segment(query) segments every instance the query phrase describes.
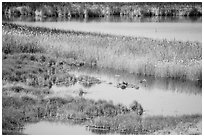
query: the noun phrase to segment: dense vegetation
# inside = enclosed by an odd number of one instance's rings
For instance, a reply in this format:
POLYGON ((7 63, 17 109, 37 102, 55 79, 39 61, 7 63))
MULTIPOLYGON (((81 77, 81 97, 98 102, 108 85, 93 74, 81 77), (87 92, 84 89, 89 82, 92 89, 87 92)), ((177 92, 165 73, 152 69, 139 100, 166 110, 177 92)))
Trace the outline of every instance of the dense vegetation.
POLYGON ((81 3, 83 2, 75 3, 77 2, 67 3, 63 2, 59 3, 59 2, 54 3, 48 2, 25 3, 21 2, 15 3, 4 2, 3 5, 3 11, 5 14, 14 15, 12 16, 26 15, 33 16, 31 15, 47 17, 53 16, 57 16, 80 17, 101 17, 109 15, 134 16, 201 16, 202 14, 202 3, 197 2, 186 2, 182 3, 174 2, 169 2, 165 3, 161 2, 155 3, 157 2, 128 2, 130 3, 121 2, 115 3, 117 2, 110 2, 106 3, 102 2, 96 3, 98 2, 92 2, 94 3, 89 2, 81 3))

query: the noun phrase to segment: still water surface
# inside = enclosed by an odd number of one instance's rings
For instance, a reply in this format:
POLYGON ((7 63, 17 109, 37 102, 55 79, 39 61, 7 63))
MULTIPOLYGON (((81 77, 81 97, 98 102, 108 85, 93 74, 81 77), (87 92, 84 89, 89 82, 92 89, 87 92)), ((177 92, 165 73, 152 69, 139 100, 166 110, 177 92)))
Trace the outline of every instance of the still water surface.
POLYGON ((76 125, 72 125, 65 123, 59 122, 55 122, 41 121, 41 122, 30 124, 25 125, 24 130, 22 131, 24 134, 37 135, 93 135, 93 133, 87 130, 86 129, 84 126, 76 125))
POLYGON ((95 32, 109 34, 117 35, 121 35, 137 37, 145 37, 157 39, 177 40, 184 41, 195 41, 202 42, 202 22, 201 18, 195 19, 188 18, 182 17, 176 17, 172 18, 170 17, 140 18, 129 18, 115 17, 105 18, 83 19, 79 19, 45 18, 47 19, 41 18, 32 18, 25 17, 21 18, 14 18, 6 19, 14 23, 24 25, 53 28, 65 30, 70 30, 90 32, 95 32))
POLYGON ((202 114, 202 90, 201 83, 197 82, 187 81, 183 81, 168 79, 158 79, 147 77, 139 77, 133 74, 124 72, 110 70, 104 69, 105 70, 94 69, 86 68, 88 69, 83 68, 83 69, 70 72, 78 76, 83 75, 87 75, 95 77, 103 81, 102 83, 94 86, 90 88, 85 88, 79 84, 73 86, 68 88, 64 87, 53 87, 53 90, 63 93, 72 95, 74 94, 77 96, 77 94, 68 91, 76 91, 82 89, 88 93, 83 95, 85 96, 83 97, 96 100, 103 99, 111 101, 115 104, 121 103, 128 106, 135 100, 139 102, 143 107, 145 111, 145 115, 162 115, 166 116, 171 115, 171 116, 187 114, 202 114), (117 83, 123 81, 129 82, 127 83, 132 84, 139 86, 139 89, 130 88, 122 89, 116 87, 117 83), (144 79, 147 81, 142 83, 139 82, 144 79))
POLYGON ((71 22, 14 22, 14 23, 22 25, 27 25, 29 26, 53 28, 65 30, 71 30, 89 32, 95 32, 109 34, 117 35, 121 35, 137 37, 145 37, 157 39, 177 40, 182 41, 195 41, 202 42, 202 24, 200 23, 156 23, 158 22, 152 23, 147 22, 145 23, 129 23, 125 22, 121 23, 114 23, 110 22, 100 23, 90 22, 92 23, 71 22))
MULTIPOLYGON (((86 88, 79 84, 69 87, 61 87, 53 86, 52 91, 54 92, 54 96, 59 96, 63 97, 67 95, 70 96, 79 96, 76 91, 82 89, 87 92, 83 97, 88 99, 92 99, 96 100, 100 99, 112 101, 114 104, 121 103, 128 106, 133 100, 137 100, 143 107, 145 111, 144 116, 160 115, 167 116, 173 116, 185 114, 202 114, 202 92, 201 83, 189 81, 185 81, 149 78, 147 77, 139 77, 129 73, 104 69, 106 70, 98 69, 83 68, 83 69, 76 70, 69 73, 75 74, 76 76, 85 75, 93 76, 97 78, 102 80, 102 84, 99 84, 89 88, 86 88), (128 88, 124 90, 116 88, 116 84, 122 81, 126 81, 129 83, 133 83, 139 86, 139 90, 128 88), (143 79, 148 80, 144 83, 138 82, 143 79)), ((88 130, 82 125, 71 125, 67 123, 61 122, 54 122, 42 121, 40 122, 31 124, 27 124, 24 128, 23 133, 25 134, 40 135, 93 135, 94 133, 88 130)))

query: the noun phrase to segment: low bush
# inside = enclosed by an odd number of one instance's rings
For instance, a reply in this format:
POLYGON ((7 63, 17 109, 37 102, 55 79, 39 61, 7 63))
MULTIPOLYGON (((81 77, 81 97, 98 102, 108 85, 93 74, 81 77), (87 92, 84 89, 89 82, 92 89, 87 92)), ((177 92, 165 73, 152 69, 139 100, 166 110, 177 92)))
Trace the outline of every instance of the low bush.
POLYGON ((14 131, 12 132, 19 131, 24 125, 24 123, 22 119, 23 118, 23 114, 20 112, 21 111, 12 107, 11 107, 4 109, 3 107, 2 112, 2 129, 5 130, 14 131))

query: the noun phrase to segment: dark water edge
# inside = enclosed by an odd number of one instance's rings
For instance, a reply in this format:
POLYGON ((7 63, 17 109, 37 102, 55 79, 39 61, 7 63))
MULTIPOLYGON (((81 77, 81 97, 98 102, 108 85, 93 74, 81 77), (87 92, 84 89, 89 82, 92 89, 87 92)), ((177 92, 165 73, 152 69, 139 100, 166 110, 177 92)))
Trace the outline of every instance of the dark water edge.
MULTIPOLYGON (((83 89, 89 93, 83 97, 96 100, 101 99, 110 100, 114 103, 121 103, 127 105, 134 99, 139 101, 143 106, 144 104, 145 115, 163 115, 165 116, 200 113, 201 106, 199 105, 202 97, 202 81, 198 81, 184 80, 168 78, 157 78, 149 76, 143 76, 130 73, 123 71, 118 71, 111 69, 84 68, 84 67, 74 71, 69 72, 77 76, 84 75, 95 77, 102 80, 104 83, 85 89, 87 88, 83 89), (138 86, 138 89, 134 89, 126 88, 122 89, 118 88, 118 83, 122 83, 124 82, 130 85, 134 85, 138 86), (189 109, 194 110, 191 113, 189 109), (124 98, 129 98, 128 101, 124 98), (175 104, 174 108, 172 104, 175 104), (163 105, 159 104, 162 103, 163 105)), ((73 89, 81 87, 77 86, 73 89)))
POLYGON ((145 79, 145 88, 149 89, 150 90, 154 87, 156 86, 159 89, 166 91, 173 90, 171 91, 176 91, 182 93, 182 92, 192 94, 202 94, 202 80, 193 81, 191 80, 181 79, 160 77, 150 76, 139 75, 132 73, 126 72, 128 71, 117 70, 109 68, 100 68, 94 67, 96 68, 90 67, 82 67, 77 69, 76 68, 75 74, 82 72, 82 74, 98 77, 103 79, 105 77, 104 81, 105 80, 108 82, 118 82, 125 81, 129 83, 137 83, 145 79))
POLYGON ((132 16, 202 16, 202 3, 200 2, 110 2, 112 3, 106 2, 98 2, 100 3, 90 2, 62 2, 54 3, 44 2, 46 3, 40 2, 31 3, 19 2, 17 3, 13 2, 11 3, 5 2, 1 5, 3 5, 3 14, 16 15, 25 15, 48 16, 59 16, 80 17, 78 16, 87 17, 97 17, 113 15, 132 16))
POLYGON ((13 21, 32 22, 81 22, 85 23, 96 22, 102 22, 100 23, 107 22, 133 22, 131 23, 137 22, 141 22, 139 23, 146 22, 160 22, 179 23, 185 22, 192 23, 201 23, 202 21, 202 17, 192 16, 194 17, 176 16, 170 16, 164 17, 166 16, 145 17, 137 17, 121 16, 117 16, 99 17, 92 17, 88 18, 76 17, 73 18, 69 17, 48 17, 30 16, 23 15, 17 16, 7 16, 3 15, 2 18, 3 21, 13 21))

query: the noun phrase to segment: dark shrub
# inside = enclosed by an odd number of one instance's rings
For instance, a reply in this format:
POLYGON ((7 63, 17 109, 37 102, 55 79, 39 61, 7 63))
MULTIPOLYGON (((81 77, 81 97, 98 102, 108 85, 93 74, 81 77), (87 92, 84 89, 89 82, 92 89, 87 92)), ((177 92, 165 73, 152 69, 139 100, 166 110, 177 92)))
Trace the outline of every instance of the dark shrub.
POLYGON ((50 98, 46 101, 48 101, 50 105, 62 106, 66 104, 67 103, 69 102, 66 100, 66 99, 58 97, 54 97, 50 98))
POLYGON ((34 43, 30 43, 18 44, 14 41, 9 42, 5 41, 7 42, 3 42, 2 51, 2 52, 6 54, 21 53, 44 53, 44 51, 45 51, 43 47, 40 47, 34 43))
POLYGON ((23 114, 18 110, 12 107, 11 107, 7 109, 3 109, 2 112, 2 129, 5 130, 10 130, 14 132, 19 130, 19 129, 23 127, 24 123, 21 119, 23 118, 23 114))
POLYGON ((130 106, 130 108, 134 111, 136 111, 138 115, 142 115, 143 113, 143 109, 141 105, 136 101, 134 101, 130 106))
POLYGON ((23 103, 27 105, 35 105, 36 104, 36 100, 32 98, 27 96, 22 96, 24 97, 21 97, 23 103))
POLYGON ((200 12, 195 8, 194 8, 190 11, 189 16, 202 16, 202 13, 200 12))
POLYGON ((23 105, 25 104, 18 98, 14 97, 2 97, 2 106, 3 108, 7 108, 11 106, 15 108, 19 108, 23 105))
POLYGON ((12 85, 11 90, 18 93, 24 90, 25 89, 21 86, 16 85, 18 86, 13 86, 12 85))

